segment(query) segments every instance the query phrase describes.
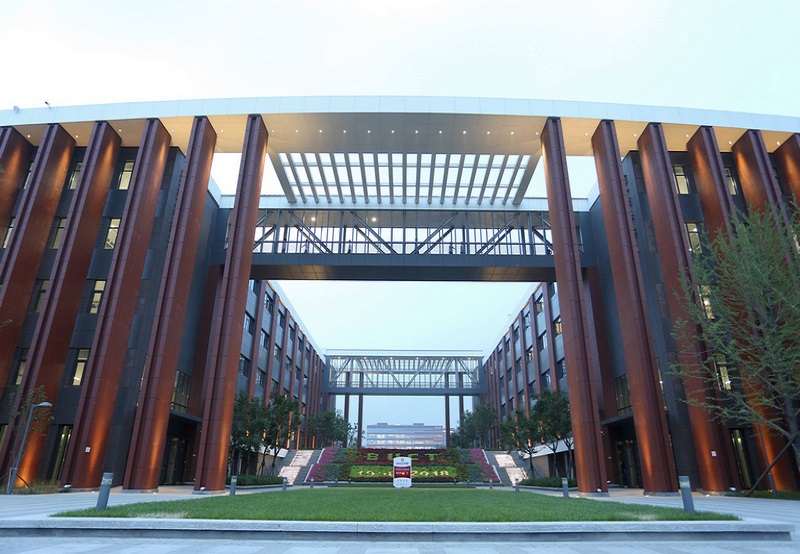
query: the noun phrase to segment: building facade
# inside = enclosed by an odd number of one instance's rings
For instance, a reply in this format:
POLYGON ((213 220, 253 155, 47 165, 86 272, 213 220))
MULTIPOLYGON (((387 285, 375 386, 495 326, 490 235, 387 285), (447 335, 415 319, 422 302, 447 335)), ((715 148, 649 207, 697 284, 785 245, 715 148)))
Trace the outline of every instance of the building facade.
MULTIPOLYGON (((198 491, 224 488, 233 404, 237 389, 265 397, 275 389, 301 398, 307 416, 329 408, 324 358, 268 279, 509 280, 543 283, 486 361, 483 396, 505 416, 544 386, 569 391, 579 489, 604 492, 623 470, 650 492, 675 492, 679 472, 708 492, 740 487, 785 445, 767 432, 756 445, 752 429, 730 429, 682 402, 685 397, 714 393, 665 375, 671 358, 694 347, 674 344, 670 326, 682 314, 676 301, 680 274, 690 274, 699 223, 713 232, 728 232, 730 208, 737 205, 781 211, 800 188, 800 122, 793 118, 638 106, 497 99, 348 98, 256 98, 0 111, 0 224, 3 234, 0 286, 0 382, 4 383, 0 436, 0 473, 8 475, 24 424, 22 401, 35 393, 53 405, 53 419, 44 436, 32 436, 18 469, 25 481, 55 479, 74 488, 97 488, 104 470, 126 489, 153 490, 161 483, 192 481, 198 491), (594 157, 598 192, 588 200, 571 198, 568 156, 594 157), (239 153, 241 160, 235 195, 220 195, 209 175, 215 153, 239 153), (282 195, 260 196, 266 164, 274 167, 282 195), (529 198, 527 186, 541 163, 548 198, 529 198)), ((773 471, 779 488, 797 487, 797 469, 788 458, 773 471)), ((297 445, 312 445, 301 429, 297 445)))

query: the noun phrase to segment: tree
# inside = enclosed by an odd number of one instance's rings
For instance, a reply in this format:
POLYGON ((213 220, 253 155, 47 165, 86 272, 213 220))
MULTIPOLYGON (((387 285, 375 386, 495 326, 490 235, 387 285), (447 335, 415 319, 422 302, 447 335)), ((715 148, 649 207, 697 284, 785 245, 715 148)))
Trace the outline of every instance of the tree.
POLYGON ((800 258, 797 239, 800 235, 800 223, 796 207, 787 226, 777 225, 771 214, 754 211, 747 215, 732 214, 732 233, 718 233, 707 251, 695 256, 693 265, 695 281, 683 278, 683 306, 688 319, 676 321, 674 335, 679 344, 700 344, 702 357, 682 355, 672 368, 680 377, 701 379, 711 394, 693 396, 686 401, 691 405, 700 406, 719 419, 768 429, 781 435, 793 449, 795 458, 800 468, 800 438, 798 434, 800 411, 800 258))
POLYGON ((509 446, 515 449, 523 455, 528 456, 531 478, 537 474, 533 464, 533 454, 542 446, 540 429, 537 421, 526 414, 523 409, 518 408, 514 413, 503 421, 500 425, 500 435, 501 441, 505 446, 509 446))
POLYGON ((318 438, 318 446, 325 447, 343 443, 348 437, 351 427, 340 411, 330 410, 329 411, 314 415, 309 417, 307 423, 308 433, 318 438))
POLYGON ((237 395, 234 405, 234 412, 231 433, 231 452, 235 468, 237 459, 242 459, 244 463, 243 473, 247 473, 251 456, 259 452, 265 431, 268 425, 268 419, 267 408, 260 398, 248 398, 247 391, 243 390, 237 395))
MULTIPOLYGON (((267 407, 267 425, 263 437, 263 444, 272 455, 272 460, 269 474, 274 475, 276 471, 276 460, 278 451, 287 445, 300 425, 301 417, 298 399, 273 391, 271 395, 267 407)), ((264 467, 262 463, 262 472, 264 467)))
POLYGON ((474 405, 473 411, 465 411, 461 418, 460 425, 458 431, 451 435, 451 444, 464 448, 471 448, 477 441, 479 448, 485 448, 488 441, 489 432, 497 426, 498 422, 498 418, 494 408, 490 403, 474 405))
MULTIPOLYGON (((570 475, 572 467, 572 458, 570 450, 572 445, 572 431, 568 397, 564 392, 545 389, 538 395, 532 396, 533 403, 530 412, 530 418, 538 425, 537 442, 545 445, 555 454, 559 442, 564 442, 567 447, 566 456, 566 476, 570 475)), ((558 470, 554 463, 557 475, 558 470)))

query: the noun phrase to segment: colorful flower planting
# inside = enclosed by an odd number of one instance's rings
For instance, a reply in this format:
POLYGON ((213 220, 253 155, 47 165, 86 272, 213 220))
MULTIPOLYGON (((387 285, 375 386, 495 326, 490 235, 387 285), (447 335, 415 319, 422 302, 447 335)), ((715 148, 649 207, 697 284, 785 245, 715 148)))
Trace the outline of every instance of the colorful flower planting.
POLYGON ((448 483, 459 482, 482 483, 499 483, 495 470, 489 465, 483 449, 452 449, 420 450, 380 449, 361 448, 363 449, 329 447, 322 451, 319 461, 313 465, 306 478, 306 482, 342 481, 357 482, 392 482, 392 461, 395 457, 406 456, 412 458, 412 481, 422 483, 448 483))

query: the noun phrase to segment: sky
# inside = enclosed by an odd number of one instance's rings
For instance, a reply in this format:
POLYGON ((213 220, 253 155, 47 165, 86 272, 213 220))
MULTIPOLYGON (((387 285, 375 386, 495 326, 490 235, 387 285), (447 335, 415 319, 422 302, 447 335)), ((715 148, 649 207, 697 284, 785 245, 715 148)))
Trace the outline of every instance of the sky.
MULTIPOLYGON (((431 0, 314 2, 308 1, 164 1, 110 2, 106 0, 52 1, 0 2, 0 49, 3 53, 0 109, 139 101, 226 97, 316 95, 405 95, 491 97, 578 100, 715 109, 800 116, 800 2, 680 1, 517 1, 431 0)), ((281 286, 318 345, 324 349, 362 348, 486 350, 492 348, 529 289, 531 284, 282 282, 281 286)), ((443 424, 442 400, 394 403, 383 398, 365 402, 365 422, 410 423, 405 417, 432 424, 443 424)), ((591 160, 570 166, 573 195, 585 196, 594 183, 591 160)), ((224 184, 223 162, 215 165, 215 179, 224 184)), ((543 191, 541 176, 536 175, 531 189, 543 191)))

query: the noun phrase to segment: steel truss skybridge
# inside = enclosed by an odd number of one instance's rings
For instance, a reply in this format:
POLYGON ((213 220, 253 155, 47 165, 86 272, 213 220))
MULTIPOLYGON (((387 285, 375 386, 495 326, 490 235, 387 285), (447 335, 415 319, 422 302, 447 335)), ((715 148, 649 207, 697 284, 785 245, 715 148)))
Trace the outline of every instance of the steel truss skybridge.
MULTIPOLYGON (((263 197, 255 234, 252 278, 275 279, 355 279, 551 281, 555 279, 551 227, 546 199, 524 199, 519 206, 457 205, 420 204, 368 206, 361 202, 306 206, 291 204, 281 197, 263 197)), ((593 256, 584 256, 584 244, 580 229, 583 222, 588 229, 588 210, 581 200, 575 200, 575 206, 582 265, 593 265, 593 256)))
POLYGON ((372 351, 329 351, 325 377, 325 391, 329 394, 350 394, 424 396, 470 396, 484 393, 486 385, 481 375, 482 367, 482 354, 477 352, 427 351, 384 352, 372 351))

